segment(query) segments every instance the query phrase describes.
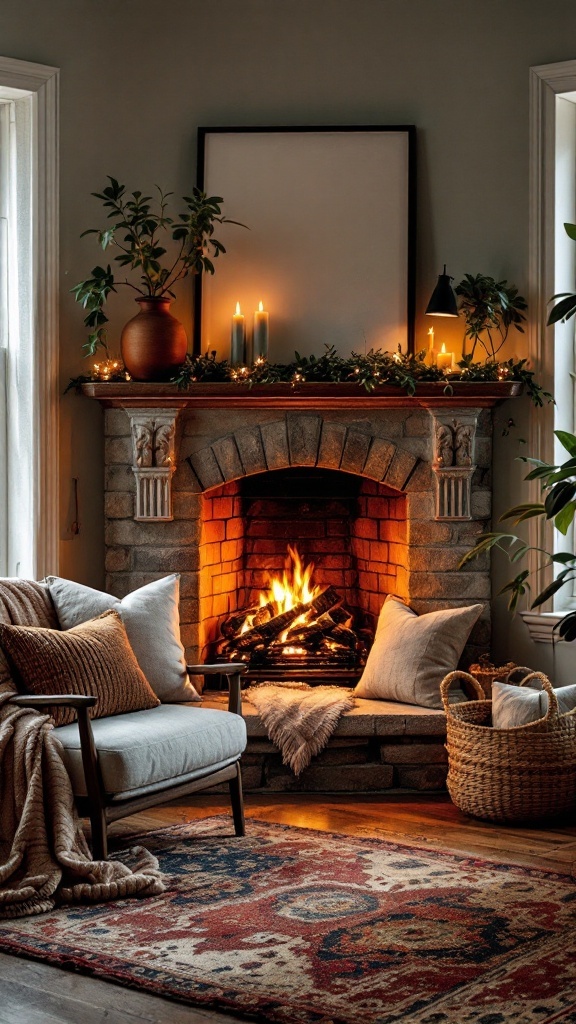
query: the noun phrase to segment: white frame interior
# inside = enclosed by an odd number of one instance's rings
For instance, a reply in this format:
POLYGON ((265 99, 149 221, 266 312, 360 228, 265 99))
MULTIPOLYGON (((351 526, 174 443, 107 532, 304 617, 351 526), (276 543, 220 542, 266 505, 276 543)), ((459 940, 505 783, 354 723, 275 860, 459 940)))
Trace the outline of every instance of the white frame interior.
POLYGON ((201 351, 217 350, 220 358, 229 358, 232 317, 238 301, 245 316, 249 350, 252 318, 260 300, 270 312, 270 361, 290 361, 296 350, 304 355, 324 352, 324 344, 333 344, 341 356, 375 347, 396 351, 399 344, 405 352, 412 343, 411 219, 412 213, 411 127, 405 126, 371 128, 202 128, 200 151, 205 158, 199 172, 205 191, 225 197, 224 213, 248 225, 250 230, 225 225, 218 227, 217 236, 229 250, 213 276, 206 274, 201 278, 201 351), (349 253, 343 240, 342 223, 352 203, 359 225, 349 253))
MULTIPOLYGON (((528 328, 529 358, 538 370, 539 380, 546 389, 560 397, 559 406, 546 405, 531 416, 529 436, 529 452, 548 462, 559 455, 555 445, 554 429, 574 429, 574 395, 565 394, 566 368, 558 365, 561 338, 568 332, 573 340, 574 326, 572 322, 554 327, 546 327, 550 297, 560 290, 573 290, 573 253, 564 254, 564 240, 556 209, 557 179, 557 138, 558 98, 576 92, 576 60, 530 68, 530 155, 529 178, 529 304, 531 312, 528 328), (570 279, 564 283, 560 277, 563 266, 570 279), (562 248, 562 260, 568 255, 569 265, 561 264, 559 257, 562 248), (569 411, 570 423, 565 419, 566 399, 569 411)), ((523 614, 533 639, 552 642, 552 628, 570 604, 570 598, 565 596, 553 611, 544 609, 523 614)), ((554 531, 551 523, 532 518, 529 522, 529 544, 551 550, 554 544, 554 531)), ((530 500, 539 501, 542 495, 537 481, 531 487, 530 500)), ((538 554, 532 551, 529 563, 532 572, 538 567, 538 554)), ((552 579, 552 569, 546 581, 540 574, 539 581, 543 584, 552 579)))
POLYGON ((6 57, 0 57, 0 87, 28 92, 33 98, 34 131, 33 178, 32 184, 35 208, 34 267, 34 326, 36 379, 34 383, 36 461, 37 471, 35 475, 36 542, 35 561, 37 577, 58 572, 59 556, 59 515, 58 510, 59 458, 58 352, 59 342, 58 319, 59 216, 59 165, 58 142, 59 112, 59 69, 6 57))

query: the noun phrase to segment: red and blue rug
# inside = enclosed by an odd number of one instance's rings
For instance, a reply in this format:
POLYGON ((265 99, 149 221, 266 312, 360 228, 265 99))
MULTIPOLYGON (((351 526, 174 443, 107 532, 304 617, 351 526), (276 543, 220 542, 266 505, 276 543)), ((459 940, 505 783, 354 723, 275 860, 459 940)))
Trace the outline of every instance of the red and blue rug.
POLYGON ((576 1024, 576 882, 564 876, 404 846, 249 820, 246 838, 231 836, 229 818, 219 817, 146 834, 146 847, 156 854, 169 882, 166 893, 154 898, 63 909, 38 917, 0 923, 0 948, 201 1007, 209 1007, 279 1024, 572 1024, 576 1024))

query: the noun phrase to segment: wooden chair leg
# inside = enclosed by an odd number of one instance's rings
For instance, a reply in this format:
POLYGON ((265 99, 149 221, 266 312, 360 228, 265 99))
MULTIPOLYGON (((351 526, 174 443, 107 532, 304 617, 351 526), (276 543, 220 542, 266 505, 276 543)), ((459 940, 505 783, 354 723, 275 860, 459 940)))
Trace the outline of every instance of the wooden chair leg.
POLYGON ((108 856, 107 827, 105 812, 101 807, 90 809, 91 837, 92 854, 94 860, 106 860, 108 856))
POLYGON ((238 836, 245 836, 245 821, 241 770, 239 762, 236 767, 236 776, 229 781, 229 785, 235 833, 238 836))

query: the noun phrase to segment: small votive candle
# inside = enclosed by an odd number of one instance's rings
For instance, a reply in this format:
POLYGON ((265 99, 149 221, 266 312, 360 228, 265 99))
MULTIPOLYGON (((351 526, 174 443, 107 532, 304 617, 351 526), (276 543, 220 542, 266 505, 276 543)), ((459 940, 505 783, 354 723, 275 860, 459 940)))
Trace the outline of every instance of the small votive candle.
POLYGON ((260 301, 258 310, 254 312, 252 361, 255 362, 259 358, 267 360, 268 356, 269 336, 269 314, 264 309, 262 300, 260 301))
POLYGON ((231 337, 230 362, 232 366, 238 366, 244 363, 245 355, 245 319, 241 311, 239 301, 236 304, 236 311, 232 318, 231 337))
POLYGON ((453 363, 453 352, 446 352, 446 346, 444 342, 442 344, 441 351, 437 355, 436 360, 437 368, 445 370, 451 370, 453 363))

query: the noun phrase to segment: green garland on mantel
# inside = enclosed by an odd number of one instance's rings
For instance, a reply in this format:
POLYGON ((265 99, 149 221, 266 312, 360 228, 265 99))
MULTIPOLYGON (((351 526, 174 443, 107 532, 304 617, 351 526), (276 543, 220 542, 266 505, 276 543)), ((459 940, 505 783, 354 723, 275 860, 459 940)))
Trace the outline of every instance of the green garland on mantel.
MULTIPOLYGON (((380 385, 395 386, 413 396, 419 383, 445 382, 447 394, 452 383, 468 383, 521 382, 535 405, 540 406, 554 398, 535 381, 533 371, 527 368, 527 360, 473 362, 471 356, 465 356, 457 364, 457 370, 446 371, 424 361, 424 352, 413 354, 373 350, 364 355, 353 352, 349 358, 340 357, 333 346, 327 345, 325 353, 321 357, 295 355, 294 361, 287 363, 270 363, 260 357, 253 366, 232 367, 227 360, 218 360, 214 351, 201 356, 188 357, 171 382, 181 390, 187 390, 196 383, 239 383, 251 387, 281 383, 289 383, 295 386, 305 382, 324 383, 356 383, 370 393, 380 385)), ((93 382, 96 378, 84 375, 70 380, 67 391, 84 383, 93 382)), ((109 376, 108 381, 126 381, 126 373, 109 376)))

